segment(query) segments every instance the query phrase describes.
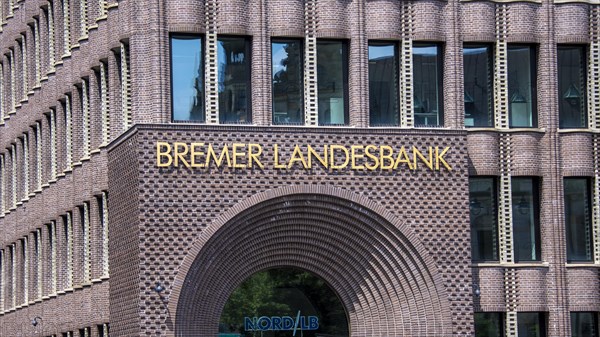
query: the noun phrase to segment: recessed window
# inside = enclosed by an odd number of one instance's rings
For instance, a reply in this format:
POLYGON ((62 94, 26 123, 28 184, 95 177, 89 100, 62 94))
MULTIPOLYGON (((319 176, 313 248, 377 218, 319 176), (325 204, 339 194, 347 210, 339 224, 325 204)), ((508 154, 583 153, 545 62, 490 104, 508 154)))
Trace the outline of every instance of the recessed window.
POLYGON ((311 337, 326 336, 345 337, 349 336, 349 331, 346 311, 336 294, 323 280, 311 273, 297 269, 287 268, 279 268, 259 272, 251 276, 232 292, 222 312, 219 325, 219 336, 258 336, 269 337, 298 336, 311 337))
POLYGON ((347 94, 348 72, 347 43, 340 41, 333 41, 319 40, 317 43, 317 59, 318 103, 318 117, 319 125, 348 125, 348 92, 347 94))
POLYGON ((491 177, 469 178, 469 202, 471 230, 471 249, 473 261, 498 261, 499 242, 497 220, 497 194, 496 179, 491 177))
POLYGON ((219 37, 217 42, 218 64, 218 81, 219 104, 220 123, 251 123, 250 99, 251 97, 250 86, 250 42, 247 38, 241 37, 219 37))
POLYGON ((545 315, 543 313, 535 312, 518 312, 517 315, 517 321, 518 337, 545 337, 546 335, 545 315))
POLYGON ((509 123, 510 127, 515 128, 524 127, 522 128, 537 127, 536 86, 536 55, 534 46, 518 45, 510 45, 508 48, 508 82, 509 116, 509 123))
POLYGON ((272 84, 273 124, 293 124, 300 125, 304 124, 303 89, 304 78, 303 69, 303 44, 301 40, 273 40, 271 45, 272 49, 272 84))
POLYGON ((599 335, 597 316, 597 312, 572 312, 570 316, 571 316, 571 337, 598 337, 599 335))
POLYGON ((205 118, 204 99, 204 76, 202 50, 202 38, 195 36, 178 35, 171 37, 171 72, 172 94, 172 112, 174 121, 191 121, 204 122, 205 118))
POLYGON ((494 127, 493 101, 493 71, 492 46, 488 45, 465 45, 463 49, 464 73, 464 95, 465 127, 494 127))
POLYGON ((399 121, 398 57, 398 47, 396 42, 369 42, 369 100, 370 126, 399 126, 399 121))
POLYGON ((563 46, 557 47, 558 96, 559 102, 559 124, 560 128, 585 128, 587 124, 586 87, 586 49, 582 46, 563 46))
POLYGON ((565 221, 567 246, 567 262, 588 262, 592 261, 592 248, 593 236, 591 222, 591 204, 590 181, 588 178, 564 178, 565 221))
POLYGON ((538 180, 535 178, 525 177, 523 178, 520 177, 516 178, 512 178, 512 209, 514 258, 515 262, 532 261, 539 261, 541 257, 539 225, 539 201, 538 180))
POLYGON ((413 83, 414 97, 413 101, 414 117, 414 122, 415 126, 439 126, 443 125, 442 92, 442 71, 441 46, 436 44, 431 44, 415 43, 413 46, 413 83))
POLYGON ((502 313, 492 312, 485 313, 474 313, 475 327, 475 337, 504 337, 503 328, 503 324, 502 313))

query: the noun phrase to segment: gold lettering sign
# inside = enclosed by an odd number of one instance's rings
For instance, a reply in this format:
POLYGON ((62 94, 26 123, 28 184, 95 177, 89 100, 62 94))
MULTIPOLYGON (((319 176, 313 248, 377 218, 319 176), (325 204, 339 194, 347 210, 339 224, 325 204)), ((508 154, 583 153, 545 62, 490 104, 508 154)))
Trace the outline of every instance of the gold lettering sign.
POLYGON ((260 144, 252 143, 235 143, 216 146, 210 143, 200 143, 164 142, 158 141, 156 145, 156 167, 217 168, 230 168, 237 169, 258 168, 263 169, 267 167, 283 170, 298 168, 309 170, 316 166, 332 170, 350 170, 389 171, 401 169, 439 171, 443 170, 452 171, 451 167, 444 157, 450 151, 450 147, 428 146, 424 148, 418 148, 414 146, 406 146, 394 147, 387 145, 354 145, 348 146, 336 144, 323 145, 319 147, 295 145, 286 156, 277 143, 267 148, 260 144))

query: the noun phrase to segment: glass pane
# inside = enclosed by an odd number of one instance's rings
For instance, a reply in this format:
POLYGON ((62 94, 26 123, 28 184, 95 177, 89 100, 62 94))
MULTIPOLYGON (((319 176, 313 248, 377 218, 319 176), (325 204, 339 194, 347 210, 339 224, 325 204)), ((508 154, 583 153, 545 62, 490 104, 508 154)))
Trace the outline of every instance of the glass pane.
POLYGON ((475 321, 475 337, 503 337, 502 322, 502 313, 475 313, 474 317, 475 321))
POLYGON ((463 48, 464 70, 464 93, 465 127, 494 127, 492 87, 493 79, 493 73, 491 59, 491 46, 466 46, 463 48))
POLYGON ((536 181, 532 178, 512 178, 512 202, 514 253, 515 261, 536 261, 540 260, 539 230, 538 217, 538 194, 536 181))
POLYGON ((278 42, 274 41, 272 44, 272 74, 273 108, 273 124, 303 124, 304 119, 303 112, 303 60, 302 45, 301 41, 284 41, 278 42))
POLYGON ((250 106, 250 66, 249 41, 245 38, 219 38, 217 43, 218 45, 218 80, 220 123, 245 123, 251 121, 250 106))
POLYGON ((591 245, 592 239, 592 234, 590 220, 590 214, 591 200, 588 185, 588 179, 584 178, 564 178, 565 219, 567 246, 567 259, 569 262, 576 261, 592 261, 592 249, 591 245))
POLYGON ((587 126, 586 99, 586 80, 585 51, 584 47, 576 46, 559 46, 557 52, 557 57, 558 61, 557 68, 558 73, 559 121, 560 128, 583 128, 587 126))
POLYGON ((326 336, 331 337, 344 337, 349 336, 347 314, 338 297, 324 281, 309 272, 288 268, 281 268, 268 270, 254 274, 233 291, 224 308, 220 319, 219 330, 219 337, 231 336, 244 337, 256 336, 269 337, 299 336, 310 337, 326 336))
POLYGON ((546 335, 545 332, 544 316, 540 313, 517 313, 518 337, 543 337, 546 335))
POLYGON ((369 94, 370 126, 385 126, 383 125, 395 126, 399 125, 399 109, 398 69, 397 50, 395 43, 371 43, 369 46, 369 94))
POLYGON ((173 120, 190 120, 204 122, 204 87, 203 89, 204 78, 202 60, 202 40, 198 37, 177 36, 171 38, 171 57, 172 79, 172 98, 173 120))
POLYGON ((571 325, 572 337, 598 337, 598 328, 596 316, 597 314, 593 312, 571 312, 571 325))
POLYGON ((343 125, 347 124, 347 107, 346 101, 347 79, 347 61, 346 44, 343 42, 327 41, 319 41, 317 47, 318 83, 318 107, 319 125, 325 125, 329 124, 338 125, 343 125))
POLYGON ((494 178, 471 178, 469 182, 470 195, 469 193, 470 209, 471 233, 472 261, 498 261, 498 231, 496 217, 497 213, 496 208, 496 188, 494 178))
POLYGON ((440 96, 441 92, 441 75, 439 46, 435 45, 425 45, 415 44, 413 47, 413 77, 414 101, 413 105, 414 109, 415 126, 436 126, 443 125, 443 118, 441 108, 440 96))
POLYGON ((537 123, 534 109, 535 105, 534 87, 536 79, 532 74, 534 67, 534 60, 535 56, 532 47, 526 46, 509 46, 508 51, 508 75, 509 115, 509 121, 510 127, 536 127, 537 123))

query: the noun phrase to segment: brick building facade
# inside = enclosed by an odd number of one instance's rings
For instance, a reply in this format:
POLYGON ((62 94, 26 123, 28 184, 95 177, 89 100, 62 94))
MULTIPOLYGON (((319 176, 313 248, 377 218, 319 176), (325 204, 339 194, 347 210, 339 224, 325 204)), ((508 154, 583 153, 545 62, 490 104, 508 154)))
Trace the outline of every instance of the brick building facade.
POLYGON ((0 336, 232 336, 221 331, 220 318, 233 291, 255 273, 281 267, 302 270, 319 277, 334 291, 344 308, 350 336, 597 336, 600 307, 600 6, 596 1, 322 0, 9 0, 0 4, 0 336))

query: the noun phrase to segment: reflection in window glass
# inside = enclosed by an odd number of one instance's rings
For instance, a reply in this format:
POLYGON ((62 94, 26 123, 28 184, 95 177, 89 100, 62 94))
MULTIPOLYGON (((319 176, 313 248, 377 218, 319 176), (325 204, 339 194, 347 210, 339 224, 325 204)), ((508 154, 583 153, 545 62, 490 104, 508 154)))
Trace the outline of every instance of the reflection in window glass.
POLYGON ((514 253, 515 262, 524 261, 540 261, 539 229, 539 218, 538 214, 539 210, 538 187, 537 180, 533 178, 512 178, 512 202, 514 253))
POLYGON ((474 313, 475 325, 475 337, 502 337, 503 333, 502 314, 500 313, 474 313))
POLYGON ((510 127, 537 127, 535 87, 536 80, 535 69, 535 52, 532 46, 522 46, 514 45, 508 47, 508 87, 509 109, 509 123, 510 127))
POLYGON ((272 81, 273 103, 273 124, 304 124, 303 103, 303 55, 302 42, 299 40, 277 41, 275 39, 272 43, 272 81))
POLYGON ((586 83, 585 48, 582 46, 559 46, 557 52, 558 87, 559 109, 559 124, 560 128, 583 128, 587 126, 586 99, 586 83))
POLYGON ((346 99, 347 95, 347 50, 346 43, 339 41, 318 41, 317 47, 318 101, 318 107, 319 125, 346 125, 348 116, 346 99))
POLYGON ((414 112, 415 126, 438 126, 443 125, 443 117, 441 101, 441 83, 442 75, 440 46, 433 44, 413 44, 413 68, 414 112))
POLYGON ((544 337, 546 336, 544 315, 542 313, 532 312, 518 312, 517 315, 517 319, 518 337, 544 337))
POLYGON ((592 248, 591 209, 591 200, 589 188, 589 180, 585 178, 564 178, 565 221, 567 246, 567 261, 571 262, 576 261, 592 261, 592 248))
POLYGON ((469 181, 469 191, 471 235, 472 261, 498 261, 498 246, 499 242, 498 235, 498 230, 496 218, 497 214, 496 203, 496 187, 494 178, 471 178, 469 181))
POLYGON ((399 100, 398 77, 398 67, 397 46, 395 43, 373 42, 369 42, 369 96, 370 126, 395 126, 399 125, 399 100))
POLYGON ((184 36, 174 36, 171 38, 172 100, 173 120, 178 121, 204 121, 204 77, 202 59, 202 41, 200 37, 184 36))
POLYGON ((247 38, 233 37, 219 37, 217 44, 218 46, 218 81, 220 123, 242 123, 251 122, 250 105, 250 63, 249 42, 247 38))
POLYGON ((464 70, 464 93, 465 127, 493 127, 494 125, 492 86, 493 80, 492 51, 492 46, 466 46, 463 48, 464 70))
POLYGON ((252 336, 273 337, 284 337, 291 336, 295 326, 298 326, 296 336, 313 337, 325 336, 332 337, 349 337, 347 314, 338 297, 324 281, 309 272, 288 268, 266 270, 254 274, 233 291, 224 307, 220 320, 219 329, 219 336, 231 336, 248 337, 252 336))
POLYGON ((598 337, 599 335, 597 319, 597 313, 593 312, 571 312, 571 337, 598 337))

